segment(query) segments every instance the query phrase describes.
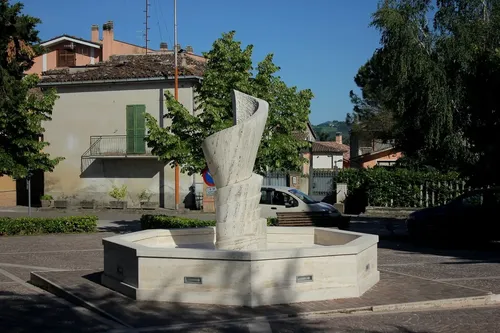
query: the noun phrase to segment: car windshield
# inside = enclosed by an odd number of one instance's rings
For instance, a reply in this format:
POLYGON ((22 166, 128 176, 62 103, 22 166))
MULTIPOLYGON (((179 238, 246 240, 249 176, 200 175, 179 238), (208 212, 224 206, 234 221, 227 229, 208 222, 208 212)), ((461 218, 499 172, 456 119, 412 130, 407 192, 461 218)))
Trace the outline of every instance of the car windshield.
POLYGON ((289 192, 291 193, 307 204, 311 204, 316 203, 318 202, 299 190, 295 189, 290 189, 289 192))

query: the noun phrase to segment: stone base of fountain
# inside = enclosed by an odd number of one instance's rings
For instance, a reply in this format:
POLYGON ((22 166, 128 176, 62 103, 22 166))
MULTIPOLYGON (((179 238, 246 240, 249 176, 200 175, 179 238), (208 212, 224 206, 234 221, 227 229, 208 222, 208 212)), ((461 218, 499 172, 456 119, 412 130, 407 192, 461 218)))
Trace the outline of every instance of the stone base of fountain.
POLYGON ((305 227, 267 227, 267 249, 252 251, 215 250, 215 228, 177 229, 166 230, 160 229, 142 231, 103 239, 104 251, 104 273, 101 280, 104 285, 137 300, 211 304, 255 307, 266 305, 358 297, 379 281, 379 272, 377 266, 377 250, 378 236, 357 233, 327 228, 305 227))

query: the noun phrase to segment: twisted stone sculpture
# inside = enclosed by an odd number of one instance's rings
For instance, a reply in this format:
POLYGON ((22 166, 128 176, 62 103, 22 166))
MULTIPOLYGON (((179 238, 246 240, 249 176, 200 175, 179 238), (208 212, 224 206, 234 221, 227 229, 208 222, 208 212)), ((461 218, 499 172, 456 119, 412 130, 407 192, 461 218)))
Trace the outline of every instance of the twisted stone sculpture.
POLYGON ((257 250, 266 248, 266 219, 261 218, 259 205, 261 193, 262 176, 253 173, 257 153, 267 120, 268 114, 268 103, 264 101, 234 90, 233 95, 233 110, 234 126, 218 132, 206 138, 202 145, 207 164, 217 189, 215 196, 216 214, 216 248, 228 250, 257 250))

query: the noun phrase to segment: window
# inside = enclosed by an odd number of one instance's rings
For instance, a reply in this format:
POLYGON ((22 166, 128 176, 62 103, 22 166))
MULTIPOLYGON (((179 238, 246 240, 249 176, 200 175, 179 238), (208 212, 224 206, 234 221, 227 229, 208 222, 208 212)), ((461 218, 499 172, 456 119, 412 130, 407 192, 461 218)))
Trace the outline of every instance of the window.
POLYGON ((483 194, 478 192, 479 193, 473 193, 467 196, 464 196, 461 200, 461 204, 466 207, 480 207, 482 204, 483 198, 483 194))
POLYGON ((279 191, 271 189, 261 189, 261 197, 260 204, 270 205, 283 206, 289 204, 293 207, 297 206, 298 202, 293 197, 286 193, 279 191))
POLYGON ((261 197, 260 204, 263 204, 270 205, 271 203, 272 194, 272 190, 264 189, 262 189, 261 192, 261 197))
POLYGON ((288 191, 296 196, 305 203, 308 204, 312 204, 318 202, 304 193, 296 189, 292 189, 288 191))
POLYGON ((65 49, 61 49, 57 51, 57 67, 68 67, 75 66, 76 64, 76 53, 71 50, 65 49))
POLYGON ((377 161, 377 165, 381 167, 387 167, 394 166, 396 163, 396 161, 377 161))
POLYGON ((145 113, 146 109, 145 105, 126 105, 126 137, 127 145, 126 149, 128 154, 144 154, 146 151, 146 144, 144 140, 145 135, 146 131, 145 124, 145 113))

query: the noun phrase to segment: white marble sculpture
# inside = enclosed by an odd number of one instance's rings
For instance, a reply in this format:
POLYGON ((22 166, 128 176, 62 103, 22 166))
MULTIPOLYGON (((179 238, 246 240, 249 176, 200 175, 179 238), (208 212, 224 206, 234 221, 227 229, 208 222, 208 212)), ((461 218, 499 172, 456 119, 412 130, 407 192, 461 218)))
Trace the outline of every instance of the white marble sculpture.
POLYGON ((235 250, 258 250, 266 248, 266 219, 260 218, 259 202, 261 197, 260 190, 262 182, 262 176, 253 173, 254 164, 268 115, 268 103, 264 101, 234 90, 233 95, 233 109, 234 125, 208 137, 204 141, 202 147, 210 172, 214 180, 217 190, 215 197, 216 211, 216 249, 235 250))

